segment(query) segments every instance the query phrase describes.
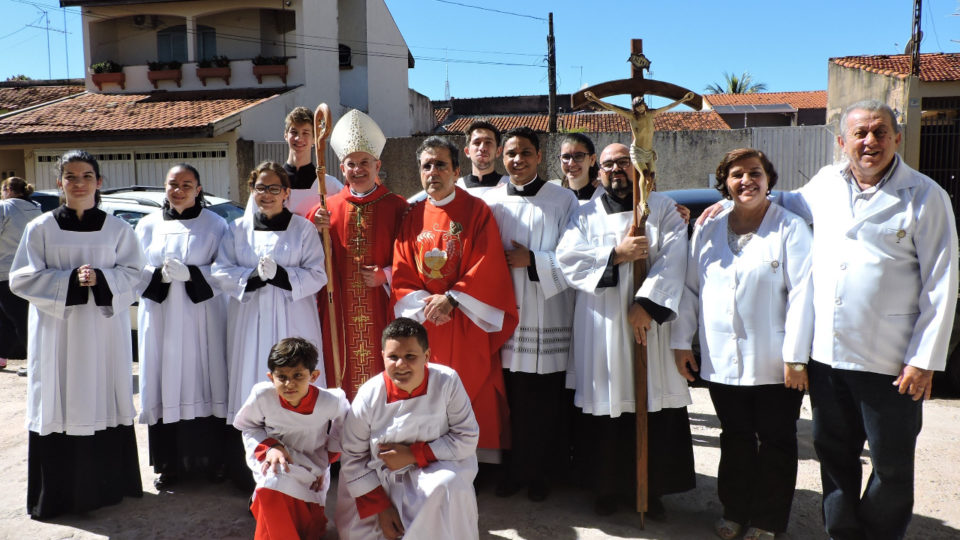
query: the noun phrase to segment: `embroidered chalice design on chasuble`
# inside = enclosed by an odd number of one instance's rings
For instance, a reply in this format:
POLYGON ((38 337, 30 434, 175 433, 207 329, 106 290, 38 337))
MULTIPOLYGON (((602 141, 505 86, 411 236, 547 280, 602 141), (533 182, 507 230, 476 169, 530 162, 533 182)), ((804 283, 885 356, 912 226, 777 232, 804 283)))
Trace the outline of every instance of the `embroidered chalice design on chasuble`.
POLYGON ((434 280, 448 281, 449 277, 458 274, 462 253, 461 234, 463 230, 461 223, 451 221, 446 231, 436 224, 433 231, 424 231, 419 234, 416 241, 416 261, 419 272, 425 277, 425 281, 434 280))

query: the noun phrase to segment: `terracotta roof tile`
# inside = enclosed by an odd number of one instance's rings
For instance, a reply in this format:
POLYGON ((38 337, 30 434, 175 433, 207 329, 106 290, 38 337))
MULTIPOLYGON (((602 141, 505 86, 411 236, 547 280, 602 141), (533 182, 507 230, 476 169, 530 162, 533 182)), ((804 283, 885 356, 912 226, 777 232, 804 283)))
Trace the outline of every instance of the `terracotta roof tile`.
POLYGON ((84 87, 77 85, 68 85, 66 86, 36 86, 6 87, 0 88, 0 111, 13 111, 84 92, 84 87))
POLYGON ((827 91, 820 91, 782 92, 761 92, 745 94, 707 94, 702 97, 712 106, 760 105, 773 104, 788 104, 797 109, 826 108, 827 102, 827 91))
MULTIPOLYGON (((910 72, 910 54, 894 55, 854 56, 831 58, 830 61, 840 66, 854 69, 858 69, 902 79, 906 78, 910 72)), ((920 55, 920 80, 926 82, 937 82, 956 81, 960 80, 960 53, 925 53, 920 55)))
POLYGON ((267 90, 240 90, 215 92, 183 92, 144 94, 87 94, 0 119, 0 139, 30 139, 61 138, 67 135, 87 137, 109 137, 113 138, 148 135, 157 136, 185 136, 205 134, 213 123, 267 99, 279 92, 267 90))
MULTIPOLYGON (((558 115, 558 130, 574 130, 590 132, 630 132, 629 123, 622 117, 612 112, 588 112, 584 113, 562 113, 558 115)), ((726 130, 730 128, 715 111, 704 111, 700 112, 670 112, 661 114, 655 118, 655 129, 659 131, 702 130, 726 130)), ((442 127, 449 133, 462 133, 470 123, 476 120, 485 120, 490 122, 500 130, 505 131, 516 127, 527 126, 538 132, 547 132, 548 116, 544 114, 536 115, 491 116, 477 115, 460 117, 442 127)))
POLYGON ((449 115, 451 111, 451 107, 439 107, 434 109, 435 119, 438 126, 443 123, 449 115))

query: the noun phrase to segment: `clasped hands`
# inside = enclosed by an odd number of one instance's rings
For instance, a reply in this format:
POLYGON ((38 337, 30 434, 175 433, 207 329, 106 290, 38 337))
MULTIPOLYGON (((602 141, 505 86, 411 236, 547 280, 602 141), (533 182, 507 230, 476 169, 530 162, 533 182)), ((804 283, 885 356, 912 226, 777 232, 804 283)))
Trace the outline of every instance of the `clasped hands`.
POLYGON ((452 313, 454 308, 445 294, 435 294, 429 296, 422 301, 426 304, 423 311, 426 322, 427 320, 438 326, 446 323, 452 320, 452 313))
POLYGON ((272 279, 276 276, 278 266, 275 260, 269 255, 265 255, 259 258, 257 269, 257 273, 264 281, 272 279))
POLYGON ((161 268, 162 283, 170 283, 173 281, 178 281, 185 282, 191 280, 189 270, 186 264, 179 260, 168 256, 164 261, 161 268))
POLYGON ((78 282, 80 286, 92 287, 96 285, 97 280, 96 275, 96 270, 88 264, 78 267, 77 276, 78 282))

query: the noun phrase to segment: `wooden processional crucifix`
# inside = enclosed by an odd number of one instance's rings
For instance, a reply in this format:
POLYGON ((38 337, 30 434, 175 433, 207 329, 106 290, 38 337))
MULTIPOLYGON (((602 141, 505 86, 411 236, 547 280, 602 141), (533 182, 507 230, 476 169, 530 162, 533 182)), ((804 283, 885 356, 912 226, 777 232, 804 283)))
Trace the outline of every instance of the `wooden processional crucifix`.
MULTIPOLYGON (((645 226, 649 208, 647 204, 647 196, 655 185, 655 170, 656 155, 652 150, 654 126, 653 121, 656 115, 684 103, 697 110, 702 109, 702 100, 700 96, 674 84, 643 78, 643 70, 649 68, 651 62, 642 54, 642 40, 634 38, 631 42, 631 78, 605 82, 584 89, 570 96, 573 110, 582 108, 592 103, 623 116, 630 122, 633 138, 630 150, 631 159, 636 170, 633 185, 633 203, 634 213, 630 236, 645 236, 645 226), (675 99, 673 103, 659 109, 648 109, 642 99, 646 94, 675 99), (600 101, 600 98, 629 93, 632 97, 631 109, 626 109, 600 101)), ((648 508, 647 380, 647 347, 637 343, 635 347, 634 379, 636 410, 637 468, 637 485, 636 508, 641 515, 641 527, 648 508)), ((634 290, 638 290, 647 274, 646 259, 641 259, 634 262, 634 290)), ((623 331, 633 334, 631 327, 623 331)))

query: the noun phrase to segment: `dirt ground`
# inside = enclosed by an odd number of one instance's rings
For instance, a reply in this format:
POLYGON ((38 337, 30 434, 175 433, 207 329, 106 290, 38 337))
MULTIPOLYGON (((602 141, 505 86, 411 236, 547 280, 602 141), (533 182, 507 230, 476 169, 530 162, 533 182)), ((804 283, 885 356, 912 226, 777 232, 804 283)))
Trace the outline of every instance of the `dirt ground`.
MULTIPOLYGON (((97 510, 87 515, 62 517, 53 522, 33 522, 25 513, 27 433, 24 427, 26 379, 14 374, 23 361, 11 361, 8 368, 0 372, 0 517, 0 538, 20 539, 179 538, 252 539, 255 523, 246 508, 247 497, 228 484, 189 484, 172 492, 157 493, 152 484, 154 475, 148 465, 146 428, 138 425, 137 429, 144 494, 143 499, 125 499, 121 504, 97 510)), ((693 429, 698 487, 691 492, 665 497, 668 517, 664 523, 647 520, 645 529, 641 529, 639 515, 623 511, 605 519, 593 515, 590 495, 570 488, 557 488, 545 503, 532 503, 522 493, 508 499, 495 498, 491 484, 480 488, 479 499, 481 539, 549 539, 553 540, 594 539, 715 539, 710 526, 722 510, 716 498, 716 471, 719 455, 719 426, 706 390, 695 388, 690 414, 693 429)), ((924 406, 924 426, 918 445, 914 516, 908 531, 908 539, 960 539, 960 399, 933 399, 924 406)), ((789 528, 779 539, 823 539, 819 506, 820 490, 819 469, 812 446, 809 402, 805 400, 800 423, 800 459, 798 483, 789 528)), ((327 515, 332 517, 334 500, 330 498, 327 515)), ((326 539, 336 539, 332 525, 326 539)), ((866 454, 863 460, 865 467, 870 466, 866 454)))

